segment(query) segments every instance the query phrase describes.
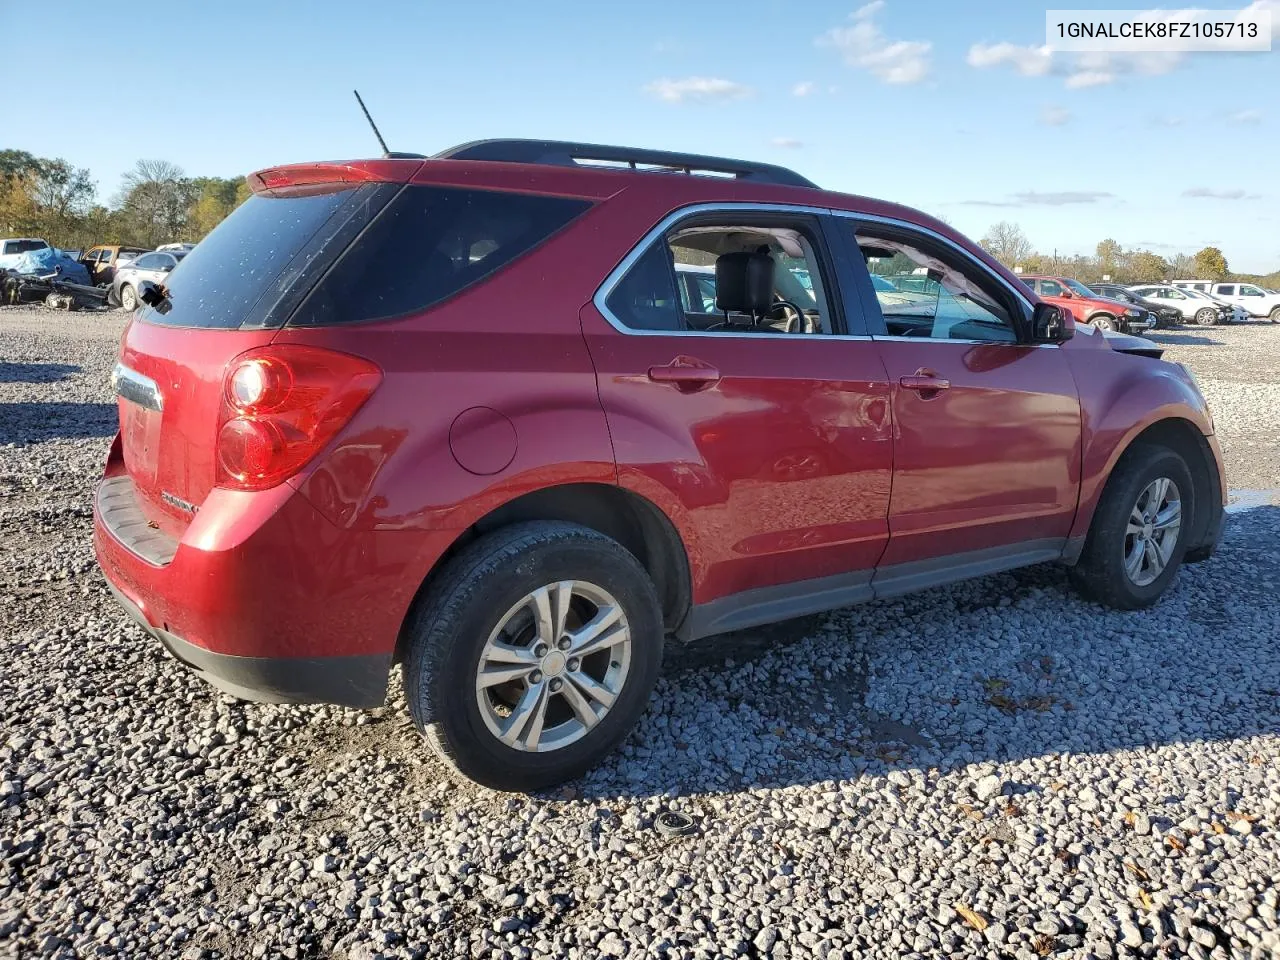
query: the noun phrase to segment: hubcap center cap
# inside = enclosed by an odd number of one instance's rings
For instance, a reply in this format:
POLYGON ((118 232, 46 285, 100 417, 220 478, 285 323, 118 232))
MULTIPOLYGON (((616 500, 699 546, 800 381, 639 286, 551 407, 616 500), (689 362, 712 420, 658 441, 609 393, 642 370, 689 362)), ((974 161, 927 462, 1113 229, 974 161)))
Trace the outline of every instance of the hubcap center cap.
POLYGON ((1154 532, 1154 527, 1151 522, 1147 522, 1143 528, 1142 535, 1144 539, 1152 539, 1154 532))
POLYGON ((559 676, 564 670, 566 663, 565 655, 561 652, 557 650, 549 653, 542 659, 541 664, 542 673, 549 677, 559 676))

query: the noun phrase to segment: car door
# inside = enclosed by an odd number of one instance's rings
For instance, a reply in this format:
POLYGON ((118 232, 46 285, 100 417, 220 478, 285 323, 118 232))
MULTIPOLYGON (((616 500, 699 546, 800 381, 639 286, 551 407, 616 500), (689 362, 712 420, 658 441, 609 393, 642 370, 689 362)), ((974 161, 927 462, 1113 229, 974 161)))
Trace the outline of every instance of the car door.
POLYGON ((875 581, 878 594, 981 571, 1060 556, 1075 515, 1080 474, 1081 413, 1076 383, 1060 346, 1024 342, 1032 305, 1017 284, 1008 283, 960 244, 905 223, 850 219, 843 224, 872 332, 890 377, 894 428, 894 477, 889 516, 890 540, 875 581), (898 286, 905 275, 922 295, 907 300, 884 292, 883 283, 898 286), (872 285, 871 273, 883 282, 872 285))
POLYGON ((872 573, 887 541, 892 449, 886 372, 874 345, 863 331, 847 329, 819 218, 752 206, 749 210, 706 210, 666 219, 628 256, 582 312, 582 327, 595 365, 622 486, 654 502, 676 523, 689 556, 694 606, 690 630, 695 635, 719 632, 869 598, 872 573), (730 311, 709 315, 703 297, 692 297, 692 312, 683 309, 674 274, 718 260, 717 248, 740 253, 781 242, 785 237, 794 255, 780 254, 773 264, 774 291, 794 305, 778 308, 779 319, 755 322, 730 311), (800 279, 806 269, 815 289, 809 295, 800 279))

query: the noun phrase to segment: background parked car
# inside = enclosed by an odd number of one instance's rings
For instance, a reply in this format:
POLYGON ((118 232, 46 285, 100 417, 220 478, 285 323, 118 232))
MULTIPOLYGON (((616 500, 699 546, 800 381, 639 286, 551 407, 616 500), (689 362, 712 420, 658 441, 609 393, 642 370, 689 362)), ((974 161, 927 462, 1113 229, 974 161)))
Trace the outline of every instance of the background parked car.
POLYGON ((159 250, 144 254, 128 264, 116 269, 113 284, 113 294, 124 309, 131 311, 138 306, 137 287, 143 281, 151 281, 158 284, 164 282, 167 276, 186 255, 186 251, 175 251, 163 252, 159 250))
POLYGON ((46 240, 35 238, 7 238, 0 241, 0 270, 13 269, 18 259, 24 254, 36 250, 50 248, 46 240))
POLYGON ((1269 318, 1272 323, 1280 323, 1280 294, 1270 292, 1254 284, 1246 283, 1227 282, 1214 284, 1207 293, 1225 302, 1242 309, 1250 316, 1260 318, 1269 318))
POLYGON ((1208 326, 1229 322, 1232 318, 1230 306, 1212 300, 1195 290, 1183 290, 1168 284, 1133 285, 1127 289, 1143 298, 1173 307, 1180 312, 1184 320, 1202 326, 1208 326))
POLYGON ((180 251, 184 253, 194 249, 196 245, 194 243, 182 242, 176 242, 158 245, 156 249, 158 251, 171 252, 180 251))
POLYGON ((1071 313, 1077 322, 1088 323, 1100 329, 1126 333, 1142 333, 1155 325, 1156 317, 1150 311, 1131 306, 1125 303, 1099 296, 1079 281, 1065 277, 1023 276, 1022 281, 1043 299, 1071 313))
POLYGON ((95 286, 105 286, 111 283, 117 269, 127 265, 148 251, 142 248, 113 245, 99 245, 91 248, 78 258, 89 272, 95 286))
POLYGON ((1154 300, 1149 300, 1138 295, 1117 283, 1091 284, 1089 288, 1104 297, 1122 302, 1139 309, 1147 310, 1156 316, 1155 328, 1164 328, 1181 324, 1182 315, 1177 309, 1154 300))

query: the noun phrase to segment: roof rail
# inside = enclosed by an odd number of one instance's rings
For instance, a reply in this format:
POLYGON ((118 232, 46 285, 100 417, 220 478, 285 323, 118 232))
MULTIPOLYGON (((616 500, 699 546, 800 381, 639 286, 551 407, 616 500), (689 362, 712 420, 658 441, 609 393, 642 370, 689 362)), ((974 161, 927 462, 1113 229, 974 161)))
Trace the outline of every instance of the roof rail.
POLYGON ((816 184, 789 169, 773 165, 718 157, 617 146, 546 140, 516 139, 491 139, 470 142, 447 149, 435 155, 434 159, 478 160, 563 166, 600 167, 622 167, 638 171, 727 176, 754 182, 816 188, 816 184))

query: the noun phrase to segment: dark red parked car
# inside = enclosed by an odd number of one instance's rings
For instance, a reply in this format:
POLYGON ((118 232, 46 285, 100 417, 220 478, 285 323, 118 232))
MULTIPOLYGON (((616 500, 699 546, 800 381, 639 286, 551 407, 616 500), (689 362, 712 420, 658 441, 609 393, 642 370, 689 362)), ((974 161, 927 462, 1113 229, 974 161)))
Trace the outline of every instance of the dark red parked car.
POLYGON ((110 583, 132 616, 175 656, 224 690, 256 700, 382 705, 392 664, 402 660, 409 709, 434 748, 467 776, 497 787, 531 789, 583 773, 623 738, 645 708, 667 636, 687 640, 1043 561, 1063 561, 1088 597, 1127 610, 1155 603, 1182 562, 1208 558, 1221 533, 1225 484, 1211 416, 1191 374, 1148 343, 1079 328, 950 227, 907 207, 823 191, 789 170, 717 158, 541 141, 481 141, 426 158, 290 165, 252 175, 253 196, 188 255, 162 286, 144 286, 113 375, 121 421, 96 498, 96 553, 110 583), (712 275, 694 304, 676 273, 712 275))

